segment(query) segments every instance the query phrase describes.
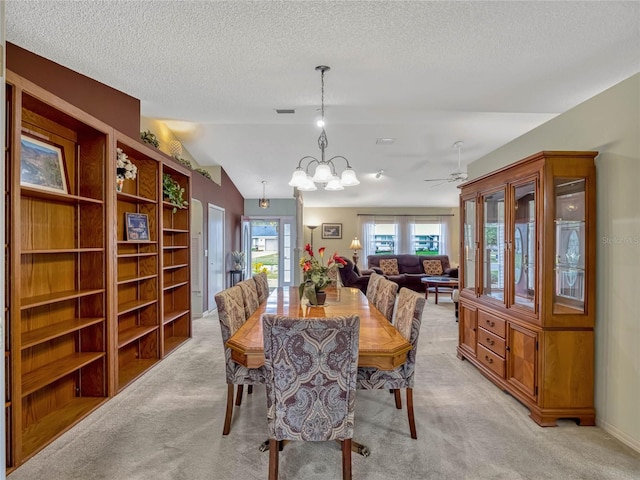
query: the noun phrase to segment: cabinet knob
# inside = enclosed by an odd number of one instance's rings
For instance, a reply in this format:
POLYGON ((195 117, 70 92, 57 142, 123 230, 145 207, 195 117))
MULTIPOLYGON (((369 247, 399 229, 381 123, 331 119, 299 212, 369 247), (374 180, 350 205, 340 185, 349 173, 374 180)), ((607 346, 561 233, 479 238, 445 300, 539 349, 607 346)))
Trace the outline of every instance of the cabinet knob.
POLYGON ((493 359, 489 357, 487 356, 489 355, 485 355, 485 359, 487 362, 487 363, 491 364, 493 363, 493 359))
POLYGON ((490 327, 494 327, 495 326, 495 322, 494 321, 486 320, 486 324, 490 326, 490 327))
POLYGON ((488 338, 486 340, 488 344, 493 346, 495 343, 492 339, 488 338))

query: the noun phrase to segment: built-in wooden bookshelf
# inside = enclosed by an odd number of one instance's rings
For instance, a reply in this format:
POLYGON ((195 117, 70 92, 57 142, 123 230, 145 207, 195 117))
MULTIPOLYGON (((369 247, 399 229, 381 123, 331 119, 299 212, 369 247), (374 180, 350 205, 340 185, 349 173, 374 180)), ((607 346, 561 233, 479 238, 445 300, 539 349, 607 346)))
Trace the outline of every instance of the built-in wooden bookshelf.
POLYGON ((7 430, 7 468, 10 472, 129 384, 191 336, 189 206, 175 209, 162 199, 162 174, 169 173, 185 190, 185 199, 190 202, 190 171, 156 149, 119 132, 22 77, 7 70, 6 99, 7 124, 6 241, 4 248, 7 262, 5 323, 6 341, 5 360, 6 382, 5 415, 7 430), (125 181, 122 191, 116 191, 116 150, 121 149, 137 167, 137 178, 125 181), (125 214, 146 215, 148 233, 143 240, 126 233, 125 214))
POLYGON ((107 159, 110 154, 109 127, 56 98, 29 82, 7 72, 8 140, 10 162, 9 199, 11 209, 8 216, 11 276, 8 282, 9 353, 5 354, 8 371, 7 420, 9 427, 7 464, 9 468, 17 466, 106 400, 108 396, 108 329, 109 301, 107 295, 107 196, 106 191, 107 159))
MULTIPOLYGON (((162 339, 162 356, 168 354, 191 337, 191 312, 190 301, 191 297, 190 276, 190 211, 189 206, 176 206, 164 198, 162 212, 162 288, 163 292, 162 339)), ((187 202, 190 197, 190 171, 174 162, 163 164, 163 175, 168 175, 185 189, 183 196, 187 202)))
POLYGON ((117 339, 116 390, 119 391, 157 362, 160 358, 159 339, 159 246, 158 227, 160 155, 152 148, 116 132, 116 151, 121 150, 137 168, 136 179, 125 180, 121 191, 116 192, 117 196, 116 208, 117 282, 117 339), (147 215, 148 223, 148 240, 128 239, 124 216, 129 213, 147 215))

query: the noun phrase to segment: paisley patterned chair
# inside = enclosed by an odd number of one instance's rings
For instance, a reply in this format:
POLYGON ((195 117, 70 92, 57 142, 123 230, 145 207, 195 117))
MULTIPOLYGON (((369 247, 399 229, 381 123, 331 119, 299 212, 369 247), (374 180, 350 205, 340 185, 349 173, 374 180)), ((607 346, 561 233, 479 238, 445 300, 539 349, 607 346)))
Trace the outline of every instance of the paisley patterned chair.
POLYGON ((234 385, 238 385, 236 400, 236 407, 241 405, 243 385, 248 384, 250 394, 253 384, 265 384, 264 367, 253 369, 242 366, 231 359, 231 351, 225 344, 230 338, 242 325, 246 320, 244 302, 241 287, 236 285, 215 295, 224 348, 226 369, 226 378, 228 386, 226 411, 223 431, 223 435, 229 434, 233 411, 234 391, 234 385))
POLYGON ((247 319, 256 311, 260 304, 258 294, 256 283, 253 278, 239 282, 237 285, 241 288, 242 292, 244 306, 245 312, 245 320, 247 319))
POLYGON ((253 280, 255 281, 258 297, 259 305, 266 301, 269 295, 269 288, 267 274, 263 272, 253 276, 253 280))
POLYGON ((399 295, 396 316, 396 327, 402 336, 412 344, 412 349, 408 352, 406 363, 391 371, 380 370, 374 367, 364 367, 358 368, 357 389, 393 389, 395 396, 396 408, 402 409, 399 389, 406 388, 406 400, 411 438, 417 439, 413 405, 413 397, 412 392, 414 384, 414 378, 417 346, 422 316, 425 304, 424 296, 406 288, 401 288, 399 295))
POLYGON ((378 282, 376 297, 373 303, 376 308, 385 316, 389 322, 392 322, 394 309, 396 300, 396 296, 398 289, 398 284, 383 277, 378 282))
POLYGON ((369 301, 375 305, 375 302, 377 298, 379 283, 380 280, 384 278, 383 276, 378 274, 374 272, 375 273, 371 273, 369 281, 367 287, 366 292, 366 296, 369 301))
POLYGON ((267 419, 269 439, 269 480, 278 479, 279 452, 283 440, 319 441, 340 440, 342 448, 343 480, 351 479, 351 441, 353 434, 360 319, 358 315, 330 318, 292 318, 264 313, 262 317, 263 326, 267 403, 267 419))

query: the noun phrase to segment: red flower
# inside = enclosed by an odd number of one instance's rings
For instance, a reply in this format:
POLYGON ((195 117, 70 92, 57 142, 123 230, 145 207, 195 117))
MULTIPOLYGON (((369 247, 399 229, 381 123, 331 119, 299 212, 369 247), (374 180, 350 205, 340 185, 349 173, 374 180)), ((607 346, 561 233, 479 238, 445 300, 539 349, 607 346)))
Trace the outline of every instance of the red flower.
POLYGON ((314 256, 312 248, 310 244, 308 244, 305 246, 305 250, 308 255, 312 257, 314 256))
POLYGON ((347 263, 342 257, 338 256, 337 252, 334 254, 332 258, 336 263, 340 263, 342 265, 347 265, 347 263))
POLYGON ((320 249, 319 247, 319 254, 321 258, 323 258, 325 249, 325 247, 321 247, 320 249))

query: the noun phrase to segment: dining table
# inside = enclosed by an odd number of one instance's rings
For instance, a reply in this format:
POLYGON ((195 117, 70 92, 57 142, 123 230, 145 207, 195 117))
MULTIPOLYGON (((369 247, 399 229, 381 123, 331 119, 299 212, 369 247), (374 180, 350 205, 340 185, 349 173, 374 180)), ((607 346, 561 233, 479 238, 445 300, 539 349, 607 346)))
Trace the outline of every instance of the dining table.
MULTIPOLYGON (((263 335, 261 318, 264 313, 275 314, 296 318, 327 318, 345 315, 357 314, 360 318, 358 367, 374 367, 384 370, 393 370, 406 362, 407 354, 413 347, 358 288, 344 287, 332 287, 326 289, 327 296, 324 305, 318 306, 309 305, 307 298, 300 298, 298 286, 286 286, 274 289, 268 297, 225 344, 231 351, 231 356, 234 361, 249 368, 257 368, 264 365, 263 335)), ((371 453, 367 447, 356 442, 352 442, 354 452, 367 456, 371 453)), ((261 450, 268 450, 268 441, 261 445, 261 450)))

